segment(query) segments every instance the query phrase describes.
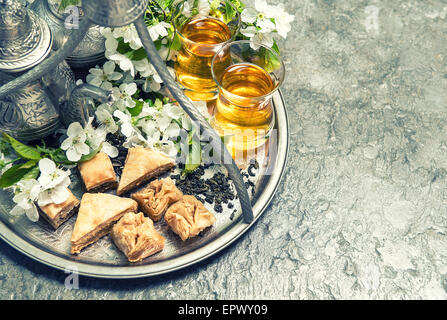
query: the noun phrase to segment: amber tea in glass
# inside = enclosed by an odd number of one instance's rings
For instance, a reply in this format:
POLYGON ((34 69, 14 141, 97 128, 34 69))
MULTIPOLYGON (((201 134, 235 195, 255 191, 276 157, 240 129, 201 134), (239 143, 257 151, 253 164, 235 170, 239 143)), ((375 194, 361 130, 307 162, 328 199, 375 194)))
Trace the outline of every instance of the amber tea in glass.
POLYGON ((281 84, 284 78, 284 65, 278 56, 272 49, 246 41, 237 41, 224 46, 214 57, 213 62, 223 60, 230 63, 223 71, 220 66, 212 65, 212 72, 219 89, 219 93, 215 105, 215 113, 210 123, 218 133, 225 138, 228 147, 234 158, 238 152, 242 156, 246 156, 247 151, 253 151, 265 144, 275 124, 274 112, 272 104, 272 96, 281 84))
MULTIPOLYGON (((195 101, 208 101, 216 98, 217 92, 217 86, 212 77, 211 70, 211 61, 216 52, 220 50, 222 46, 233 40, 239 29, 240 22, 239 15, 229 21, 224 20, 218 8, 215 12, 209 14, 211 16, 202 16, 199 14, 189 18, 185 17, 174 19, 174 25, 181 42, 181 48, 176 59, 175 68, 177 80, 185 89, 185 94, 195 101)), ((227 66, 229 60, 224 58, 216 63, 216 68, 227 66)), ((230 2, 222 2, 222 6, 230 5, 230 2)), ((184 7, 180 6, 175 10, 182 11, 184 7)))

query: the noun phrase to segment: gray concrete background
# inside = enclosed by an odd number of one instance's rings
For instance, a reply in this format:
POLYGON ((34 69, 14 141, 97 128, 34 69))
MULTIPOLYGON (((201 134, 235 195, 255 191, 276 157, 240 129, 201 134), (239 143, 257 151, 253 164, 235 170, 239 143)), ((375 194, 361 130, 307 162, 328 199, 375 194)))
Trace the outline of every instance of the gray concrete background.
POLYGON ((80 277, 80 290, 66 290, 64 284, 65 274, 42 265, 24 256, 0 241, 0 299, 264 299, 447 299, 447 289, 447 1, 360 1, 280 0, 296 18, 293 29, 282 46, 288 74, 282 91, 288 104, 291 129, 290 159, 284 180, 270 207, 249 232, 224 251, 201 263, 171 274, 152 278, 112 281, 80 277), (377 25, 374 21, 374 12, 378 12, 377 25))

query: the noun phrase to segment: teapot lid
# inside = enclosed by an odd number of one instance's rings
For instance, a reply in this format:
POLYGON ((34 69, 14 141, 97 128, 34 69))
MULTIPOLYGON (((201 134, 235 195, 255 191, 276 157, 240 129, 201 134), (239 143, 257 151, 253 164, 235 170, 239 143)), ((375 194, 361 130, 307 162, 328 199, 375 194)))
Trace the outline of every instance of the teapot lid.
POLYGON ((47 24, 30 10, 23 7, 19 1, 15 0, 0 0, 0 71, 11 72, 21 72, 34 66, 41 62, 50 53, 52 42, 51 32, 47 24))

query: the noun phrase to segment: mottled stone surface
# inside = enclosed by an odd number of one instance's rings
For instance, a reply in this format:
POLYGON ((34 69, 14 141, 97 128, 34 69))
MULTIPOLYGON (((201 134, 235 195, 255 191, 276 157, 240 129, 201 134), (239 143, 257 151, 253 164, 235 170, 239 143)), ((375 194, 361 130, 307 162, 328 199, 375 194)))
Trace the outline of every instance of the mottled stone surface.
POLYGON ((223 299, 265 298, 282 299, 394 299, 447 298, 447 1, 355 1, 281 0, 297 17, 288 40, 282 46, 289 75, 283 89, 290 115, 291 134, 290 159, 284 180, 270 207, 250 231, 224 251, 203 262, 183 270, 159 277, 116 281, 80 278, 80 290, 67 290, 64 286, 65 273, 38 264, 0 241, 0 298, 111 299, 169 298, 184 299, 218 298, 223 299))

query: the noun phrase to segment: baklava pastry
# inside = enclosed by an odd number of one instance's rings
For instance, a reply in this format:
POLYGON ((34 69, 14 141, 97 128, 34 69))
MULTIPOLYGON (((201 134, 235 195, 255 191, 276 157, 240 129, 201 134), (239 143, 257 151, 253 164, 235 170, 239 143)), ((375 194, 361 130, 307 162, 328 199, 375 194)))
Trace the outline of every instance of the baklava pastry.
POLYGON ((181 200, 175 203, 169 207, 165 215, 165 220, 171 229, 183 240, 196 236, 203 230, 213 224, 216 220, 213 214, 206 209, 202 203, 193 196, 189 195, 184 195, 181 200))
POLYGON ((115 244, 126 256, 130 262, 137 262, 160 251, 164 248, 165 239, 155 230, 152 220, 144 216, 141 212, 137 214, 132 212, 127 212, 113 227, 111 233, 112 238, 115 244))
POLYGON ((55 229, 56 229, 71 217, 75 213, 76 213, 80 203, 78 199, 73 195, 71 191, 67 188, 69 192, 69 196, 68 196, 67 200, 59 204, 51 203, 41 207, 39 207, 41 216, 55 229))
POLYGON ((181 199, 183 195, 181 191, 176 187, 172 179, 168 177, 168 178, 152 181, 148 186, 132 195, 132 198, 138 202, 140 210, 141 210, 154 221, 158 221, 166 211, 169 205, 181 199))
POLYGON ((134 147, 136 148, 129 148, 125 163, 117 191, 117 195, 120 195, 132 189, 141 184, 141 183, 159 175, 164 172, 172 168, 175 164, 171 158, 161 153, 150 148, 134 147))
POLYGON ((114 195, 103 193, 85 193, 82 197, 76 222, 74 228, 71 240, 71 253, 74 254, 78 253, 87 246, 95 242, 102 237, 109 233, 114 223, 119 220, 122 216, 128 212, 134 212, 138 210, 138 205, 134 200, 127 198, 122 198, 114 195))
POLYGON ((102 192, 114 188, 116 188, 118 184, 116 175, 111 161, 108 155, 102 152, 98 152, 92 159, 82 162, 78 165, 78 168, 86 190, 88 192, 102 192))

